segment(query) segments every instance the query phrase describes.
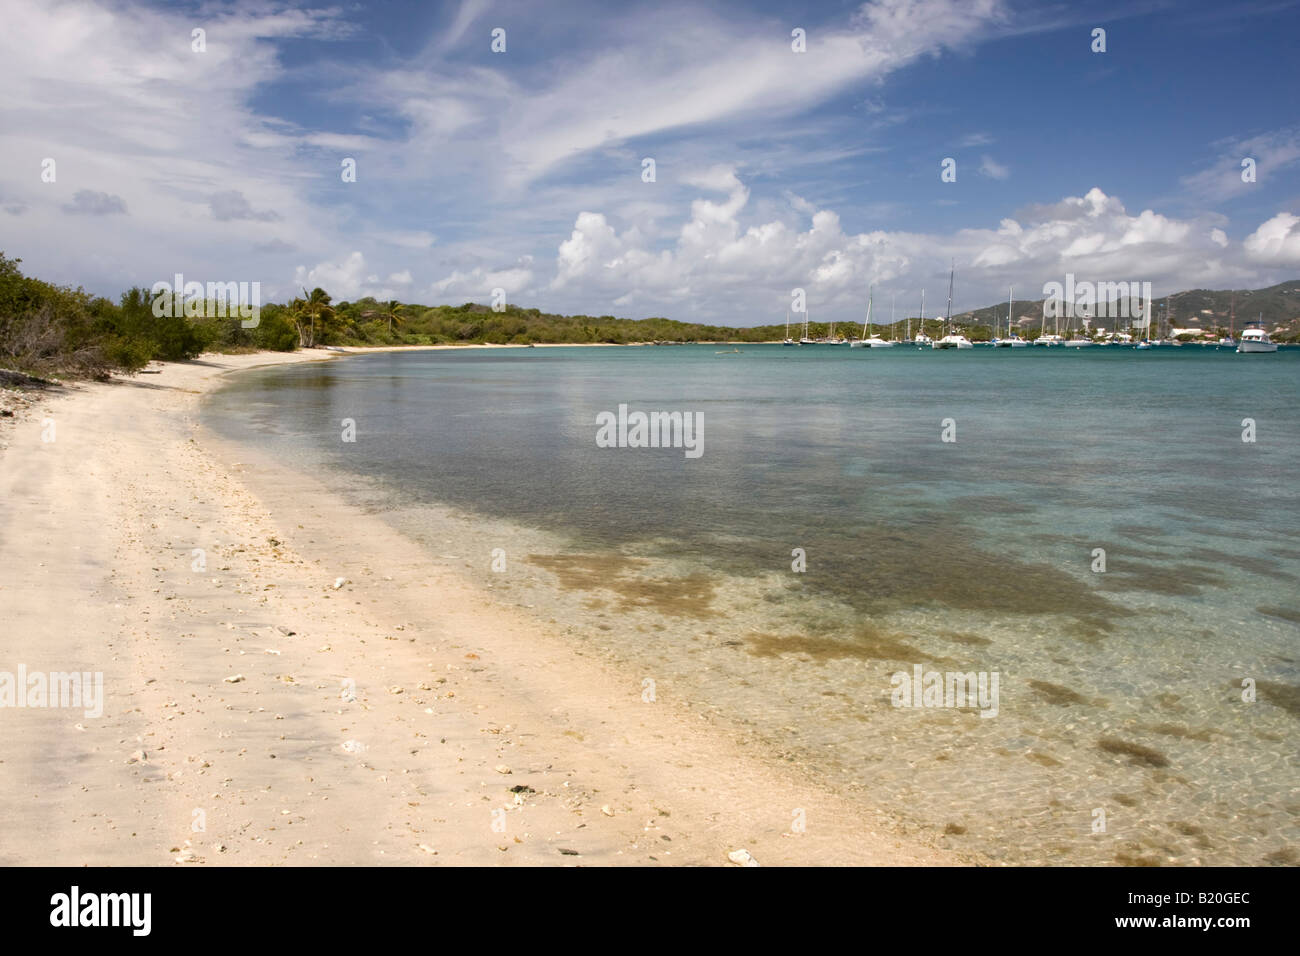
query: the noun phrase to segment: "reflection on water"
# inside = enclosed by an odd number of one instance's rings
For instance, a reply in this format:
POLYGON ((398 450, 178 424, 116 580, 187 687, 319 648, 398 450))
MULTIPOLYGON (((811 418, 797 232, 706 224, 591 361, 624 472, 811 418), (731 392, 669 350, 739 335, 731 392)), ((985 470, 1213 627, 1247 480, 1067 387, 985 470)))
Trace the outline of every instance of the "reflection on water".
POLYGON ((1254 356, 1185 348, 1172 355, 1125 350, 945 352, 781 349, 778 345, 716 357, 710 348, 549 349, 379 354, 243 374, 207 403, 208 423, 237 439, 270 444, 300 467, 326 466, 338 490, 381 507, 387 519, 445 553, 451 540, 494 586, 591 645, 654 675, 660 692, 712 713, 755 746, 954 845, 1006 862, 1157 863, 1292 863, 1300 808, 1294 742, 1300 710, 1300 599, 1297 387, 1300 353, 1254 356), (673 449, 597 448, 596 415, 619 407, 703 414, 705 455, 692 461, 673 449), (889 677, 918 665, 959 673, 998 672, 1002 697, 997 719, 981 719, 974 708, 894 708, 889 677), (489 575, 487 555, 498 544, 511 550, 511 575, 489 575), (1240 441, 1244 416, 1259 423, 1256 444, 1240 441), (357 443, 339 441, 341 419, 356 421, 357 443), (957 441, 941 442, 942 420, 953 419, 957 441), (1243 681, 1254 681, 1255 702, 1243 700, 1243 681))

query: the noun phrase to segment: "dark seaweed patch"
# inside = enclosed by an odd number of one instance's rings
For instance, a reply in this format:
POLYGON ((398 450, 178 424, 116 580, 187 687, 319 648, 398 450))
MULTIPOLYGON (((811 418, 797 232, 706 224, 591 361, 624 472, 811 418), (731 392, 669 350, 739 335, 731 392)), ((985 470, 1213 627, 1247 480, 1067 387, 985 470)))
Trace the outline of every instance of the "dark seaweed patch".
POLYGON ((1294 717, 1300 718, 1300 687, 1278 682, 1257 680, 1258 699, 1271 703, 1282 708, 1294 717))
POLYGON ((553 555, 528 555, 530 562, 555 574, 563 588, 583 590, 606 589, 618 596, 618 609, 624 612, 648 607, 665 615, 702 619, 716 616, 716 612, 711 606, 717 582, 701 572, 674 578, 649 578, 638 573, 647 567, 648 561, 615 553, 599 554, 553 555))
POLYGON ((1030 679, 1028 685, 1051 703, 1058 706, 1068 706, 1072 704, 1087 704, 1089 700, 1070 688, 1044 681, 1030 679))
POLYGON ((861 627, 849 640, 805 635, 788 635, 756 634, 747 639, 747 648, 752 655, 760 657, 774 657, 787 653, 804 654, 820 662, 838 659, 854 659, 899 662, 919 662, 923 660, 938 663, 955 663, 952 659, 927 653, 905 642, 900 635, 888 634, 873 627, 861 627))
POLYGON ((1167 767, 1169 763, 1168 758, 1157 750, 1113 737, 1103 737, 1098 741, 1098 746, 1102 751, 1116 755, 1129 757, 1131 762, 1157 768, 1167 767))
POLYGON ((1167 596, 1197 596, 1207 587, 1227 587, 1227 582, 1221 572, 1195 564, 1124 566, 1115 567, 1112 563, 1105 576, 1104 584, 1108 590, 1121 591, 1139 591, 1167 596))
POLYGON ((1287 621, 1291 623, 1300 624, 1300 610, 1278 606, 1257 606, 1256 611, 1263 615, 1287 621))
POLYGON ((1167 736, 1204 742, 1211 742, 1212 736, 1210 730, 1202 730, 1194 731, 1182 725, 1169 723, 1163 723, 1148 728, 1151 732, 1167 736))
POLYGON ((992 645, 992 640, 977 635, 961 632, 943 631, 938 633, 938 636, 944 639, 968 646, 977 646, 982 647, 992 645))

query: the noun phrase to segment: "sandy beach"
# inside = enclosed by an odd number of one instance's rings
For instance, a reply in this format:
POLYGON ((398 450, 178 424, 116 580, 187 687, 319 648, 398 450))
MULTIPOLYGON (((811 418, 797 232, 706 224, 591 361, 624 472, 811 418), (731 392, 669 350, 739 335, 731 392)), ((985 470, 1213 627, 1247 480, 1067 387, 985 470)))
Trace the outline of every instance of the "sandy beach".
POLYGON ((155 365, 137 378, 49 390, 0 423, 0 600, 5 623, 0 672, 103 672, 103 716, 63 707, 5 707, 0 738, 0 863, 8 865, 523 865, 729 865, 727 853, 744 848, 761 864, 949 864, 962 862, 925 833, 900 833, 883 815, 843 800, 762 754, 740 750, 713 726, 714 717, 643 699, 641 678, 580 654, 560 633, 435 559, 376 518, 333 498, 311 478, 218 441, 198 425, 198 402, 228 374, 261 364, 347 359, 320 351, 207 357, 190 363, 155 365))

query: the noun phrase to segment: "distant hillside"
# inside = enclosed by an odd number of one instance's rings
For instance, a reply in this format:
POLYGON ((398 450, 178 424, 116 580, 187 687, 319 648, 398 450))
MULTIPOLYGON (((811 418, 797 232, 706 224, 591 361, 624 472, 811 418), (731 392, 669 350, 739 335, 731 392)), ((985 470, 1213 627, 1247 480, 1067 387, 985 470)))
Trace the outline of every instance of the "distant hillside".
MULTIPOLYGON (((1253 290, 1187 290, 1155 299, 1157 314, 1162 324, 1180 328, 1229 329, 1231 312, 1235 312, 1234 326, 1239 331, 1245 322, 1261 320, 1270 331, 1280 330, 1278 337, 1288 339, 1300 338, 1300 280, 1291 280, 1268 288, 1253 290)), ((953 315, 954 322, 967 326, 992 327, 995 317, 999 327, 1005 328, 1008 305, 1004 302, 953 315)), ((1014 303, 1016 321, 1023 328, 1037 327, 1043 319, 1043 299, 1014 303)), ((1111 329, 1115 323, 1112 319, 1092 323, 1096 327, 1111 329)), ((1121 318, 1121 328, 1128 323, 1121 318)))
MULTIPOLYGON (((460 306, 408 306, 400 333, 388 337, 374 324, 367 326, 363 317, 372 314, 378 304, 368 298, 358 303, 340 303, 338 341, 360 344, 375 341, 412 342, 576 342, 630 343, 635 342, 778 341, 786 336, 784 323, 740 328, 679 322, 665 318, 622 319, 611 316, 564 316, 511 305, 500 314, 483 305, 468 302, 460 306)), ((1230 309, 1235 308, 1235 329, 1260 316, 1278 341, 1300 341, 1300 279, 1257 290, 1189 290, 1156 299, 1156 308, 1162 327, 1228 329, 1230 309)), ((975 341, 991 339, 995 327, 1005 335, 1007 305, 1005 301, 955 314, 952 321, 975 341)), ((1014 301, 1015 320, 1024 336, 1031 338, 1038 334, 1043 314, 1043 299, 1014 301)), ((888 338, 903 339, 909 320, 905 315, 892 323, 873 323, 874 330, 888 338)), ((856 337, 862 326, 854 322, 836 323, 837 334, 856 337)), ((925 324, 928 335, 942 335, 942 319, 930 315, 925 324)), ((829 323, 812 322, 808 332, 813 338, 829 335, 829 323)), ((1113 319, 1094 321, 1093 328, 1110 329, 1116 325, 1113 319)), ((793 316, 789 333, 796 338, 801 334, 801 325, 793 316)), ((916 315, 909 318, 913 335, 920 329, 916 315)), ((1119 319, 1120 328, 1127 327, 1129 320, 1119 319)))

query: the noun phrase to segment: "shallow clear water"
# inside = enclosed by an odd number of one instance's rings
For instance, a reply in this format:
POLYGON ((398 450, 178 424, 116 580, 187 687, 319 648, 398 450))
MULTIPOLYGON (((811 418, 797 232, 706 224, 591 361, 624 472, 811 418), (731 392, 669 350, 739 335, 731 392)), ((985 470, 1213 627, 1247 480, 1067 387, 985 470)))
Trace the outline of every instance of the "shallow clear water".
POLYGON ((299 467, 324 468, 337 490, 366 502, 437 553, 464 556, 485 583, 567 626, 579 640, 652 674, 660 697, 678 697, 822 780, 960 847, 1006 862, 1296 863, 1300 797, 1295 741, 1300 709, 1300 425, 1300 351, 1248 357, 1211 349, 980 349, 957 352, 815 348, 689 346, 397 352, 242 373, 205 404, 206 423, 232 438, 270 446, 299 467), (599 448, 596 415, 619 408, 702 414, 703 455, 689 459, 681 448, 599 448), (894 707, 890 675, 926 671, 999 674, 997 717, 980 717, 980 707, 894 707), (507 551, 507 573, 490 571, 492 547, 507 551), (356 421, 356 442, 341 441, 343 418, 356 421), (1242 442, 1244 418, 1255 420, 1256 442, 1242 442), (795 548, 806 553, 806 572, 791 570, 795 548), (1256 701, 1243 701, 1243 679, 1255 681, 1256 701), (1105 572, 1094 571, 1095 549, 1105 549, 1105 572))

